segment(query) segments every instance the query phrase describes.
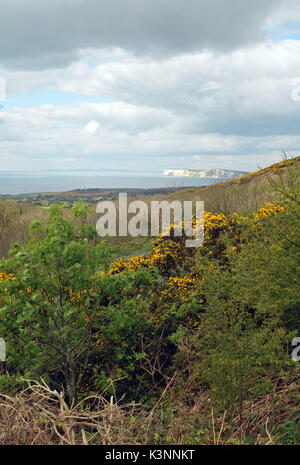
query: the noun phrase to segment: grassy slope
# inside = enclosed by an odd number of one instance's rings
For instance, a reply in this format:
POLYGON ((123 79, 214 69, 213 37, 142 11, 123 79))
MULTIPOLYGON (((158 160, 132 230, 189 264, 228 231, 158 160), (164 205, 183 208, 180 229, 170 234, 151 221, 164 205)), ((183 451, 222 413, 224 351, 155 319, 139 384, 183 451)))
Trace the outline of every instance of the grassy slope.
POLYGON ((287 159, 263 169, 257 171, 231 181, 216 184, 202 188, 193 188, 184 190, 167 196, 166 200, 200 200, 204 201, 206 210, 218 213, 230 214, 234 212, 244 213, 245 212, 254 211, 269 202, 272 202, 272 190, 267 179, 269 177, 276 181, 282 174, 283 178, 287 172, 287 167, 300 162, 300 156, 291 159, 287 159))

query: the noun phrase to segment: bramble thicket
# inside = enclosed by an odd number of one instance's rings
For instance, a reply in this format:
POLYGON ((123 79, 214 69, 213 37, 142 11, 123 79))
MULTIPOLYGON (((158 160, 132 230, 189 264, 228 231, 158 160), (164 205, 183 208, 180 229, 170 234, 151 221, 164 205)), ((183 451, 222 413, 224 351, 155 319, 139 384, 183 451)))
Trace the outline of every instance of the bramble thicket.
POLYGON ((26 245, 12 244, 9 257, 0 262, 0 334, 7 342, 7 360, 2 365, 0 376, 0 392, 16 394, 27 385, 25 379, 44 380, 51 389, 65 390, 68 405, 100 393, 121 402, 140 402, 146 412, 152 409, 162 400, 160 426, 147 441, 151 443, 211 443, 211 405, 215 416, 224 415, 229 422, 225 429, 223 420, 222 437, 230 443, 267 443, 299 443, 299 395, 296 388, 299 378, 299 364, 291 359, 291 340, 300 333, 299 298, 299 214, 299 172, 292 166, 287 179, 281 179, 276 183, 270 179, 274 192, 274 201, 250 215, 205 213, 204 244, 198 248, 185 248, 185 236, 176 236, 174 224, 170 226, 170 234, 155 238, 150 254, 112 260, 108 238, 98 238, 95 228, 86 222, 89 206, 81 202, 72 208, 73 218, 65 216, 60 204, 50 208, 47 226, 35 221, 30 227, 30 239, 26 245), (179 420, 198 405, 196 400, 204 395, 210 400, 197 416, 190 414, 190 421, 179 420), (269 413, 259 420, 254 406, 268 397, 269 413), (288 392, 288 400, 277 402, 276 392, 288 392), (177 432, 176 418, 185 425, 177 432))

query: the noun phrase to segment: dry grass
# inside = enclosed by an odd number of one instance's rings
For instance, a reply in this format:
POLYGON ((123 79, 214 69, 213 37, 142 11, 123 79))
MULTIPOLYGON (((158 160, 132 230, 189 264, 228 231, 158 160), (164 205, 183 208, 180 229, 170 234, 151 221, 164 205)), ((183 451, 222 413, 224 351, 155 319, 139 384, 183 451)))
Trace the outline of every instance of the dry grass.
POLYGON ((8 251, 12 242, 18 241, 25 245, 29 238, 28 230, 30 225, 33 220, 38 220, 45 224, 47 220, 47 211, 40 207, 28 203, 12 200, 0 201, 0 258, 8 256, 8 251))
POLYGON ((101 396, 91 396, 76 405, 68 406, 64 399, 64 393, 52 390, 44 383, 31 382, 28 388, 14 397, 0 394, 0 445, 83 445, 94 444, 101 445, 186 444, 215 445, 238 444, 250 443, 261 445, 286 443, 284 426, 290 418, 296 417, 299 407, 290 398, 297 390, 296 385, 275 387, 272 392, 246 405, 242 417, 217 410, 211 403, 207 393, 199 392, 192 405, 187 405, 178 401, 167 401, 165 394, 170 394, 166 389, 153 409, 146 409, 134 403, 119 405, 112 396, 109 402, 101 396))
POLYGON ((103 445, 126 444, 141 444, 136 428, 132 423, 131 418, 140 409, 133 403, 121 407, 111 399, 110 403, 100 396, 92 396, 77 404, 70 407, 66 404, 63 392, 52 390, 43 382, 39 383, 34 382, 25 390, 13 397, 0 394, 0 445, 8 444, 21 445, 58 445, 99 444, 103 445))

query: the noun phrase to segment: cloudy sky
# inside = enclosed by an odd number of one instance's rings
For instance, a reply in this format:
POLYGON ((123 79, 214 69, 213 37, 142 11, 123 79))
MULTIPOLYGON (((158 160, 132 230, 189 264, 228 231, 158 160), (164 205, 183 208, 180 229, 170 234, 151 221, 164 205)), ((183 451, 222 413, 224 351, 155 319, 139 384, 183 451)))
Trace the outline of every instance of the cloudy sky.
POLYGON ((197 169, 222 168, 250 171, 280 160, 283 149, 292 156, 300 153, 300 0, 106 0, 1 0, 0 59, 0 148, 1 170, 66 169, 112 169, 159 171, 169 168, 193 168, 197 169))

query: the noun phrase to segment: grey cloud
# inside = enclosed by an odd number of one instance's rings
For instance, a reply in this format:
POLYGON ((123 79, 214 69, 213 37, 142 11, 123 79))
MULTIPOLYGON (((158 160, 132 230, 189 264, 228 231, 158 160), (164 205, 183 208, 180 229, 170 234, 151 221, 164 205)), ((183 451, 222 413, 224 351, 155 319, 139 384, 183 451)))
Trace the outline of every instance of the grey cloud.
MULTIPOLYGON (((271 115, 266 112, 265 114, 247 115, 246 114, 242 115, 235 114, 225 119, 223 114, 210 119, 200 127, 204 133, 213 130, 224 135, 235 135, 255 137, 260 136, 268 136, 272 135, 277 136, 289 134, 297 136, 299 134, 300 120, 300 115, 298 110, 295 114, 284 115, 274 114, 276 115, 271 115)), ((194 123, 194 131, 191 124, 190 131, 193 132, 199 131, 199 124, 194 123)))
POLYGON ((249 1, 233 0, 212 0, 208 1, 198 0, 98 0, 12 0, 1 5, 0 55, 2 65, 15 69, 40 69, 63 66, 77 59, 80 48, 99 48, 120 47, 138 54, 152 54, 161 55, 195 51, 204 48, 222 50, 228 50, 263 38, 263 27, 267 18, 283 4, 290 0, 253 0, 249 1))

